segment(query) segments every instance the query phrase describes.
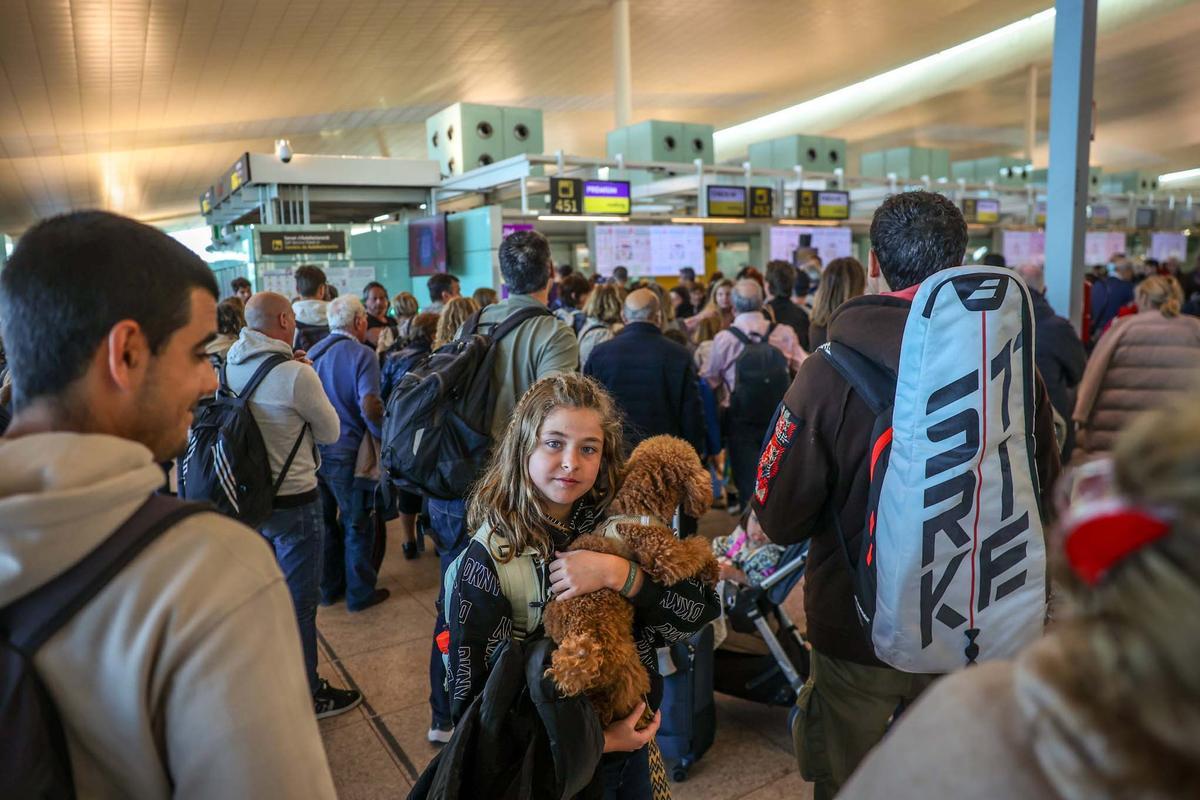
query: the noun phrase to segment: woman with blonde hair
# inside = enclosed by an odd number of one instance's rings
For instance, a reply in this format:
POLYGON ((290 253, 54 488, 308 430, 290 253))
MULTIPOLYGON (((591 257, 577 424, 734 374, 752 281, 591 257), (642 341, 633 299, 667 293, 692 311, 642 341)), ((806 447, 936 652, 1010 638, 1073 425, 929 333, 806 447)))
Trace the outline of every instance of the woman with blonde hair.
POLYGON ((598 284, 592 291, 583 309, 587 320, 578 331, 580 358, 580 368, 587 364, 587 360, 595 346, 611 339, 622 326, 621 321, 625 292, 615 283, 598 284))
POLYGON ((454 340, 458 331, 470 316, 480 310, 480 306, 473 298, 460 296, 452 299, 445 305, 440 315, 433 347, 434 351, 454 340))
POLYGON ((393 299, 393 310, 397 322, 396 341, 402 341, 410 335, 410 327, 412 320, 419 312, 419 305, 416 297, 411 292, 399 292, 393 299))
POLYGON ((862 264, 854 257, 843 257, 832 260, 822 272, 810 315, 809 333, 809 352, 813 351, 826 341, 828 324, 837 308, 849 299, 865 294, 866 273, 862 264))
POLYGON ((1079 386, 1073 417, 1078 426, 1076 449, 1083 457, 1109 452, 1118 433, 1125 428, 1138 413, 1162 406, 1174 397, 1188 392, 1193 386, 1194 372, 1200 368, 1200 319, 1181 315, 1182 291, 1177 281, 1171 276, 1150 276, 1137 285, 1135 295, 1138 313, 1118 318, 1102 336, 1090 358, 1079 386))
POLYGON ((1047 636, 1009 661, 988 662, 941 679, 905 715, 856 772, 838 797, 896 799, 950 797, 1092 800, 1106 798, 1200 798, 1200 615, 1200 449, 1200 407, 1181 398, 1137 420, 1117 438, 1112 458, 1090 462, 1067 474, 1057 488, 1064 510, 1056 537, 1055 585, 1064 607, 1047 636))

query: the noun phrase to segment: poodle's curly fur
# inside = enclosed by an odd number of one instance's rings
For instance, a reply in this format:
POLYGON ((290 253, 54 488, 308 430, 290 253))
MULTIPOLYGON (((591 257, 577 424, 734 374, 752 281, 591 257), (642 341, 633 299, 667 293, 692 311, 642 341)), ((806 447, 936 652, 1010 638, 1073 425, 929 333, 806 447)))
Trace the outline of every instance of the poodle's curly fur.
MULTIPOLYGON (((620 541, 598 533, 581 536, 569 548, 614 554, 636 561, 649 578, 665 586, 696 577, 711 586, 717 582, 718 567, 708 542, 699 536, 678 540, 668 525, 679 505, 690 516, 701 517, 712 503, 710 478, 690 444, 672 436, 656 436, 639 443, 628 460, 624 480, 610 509, 619 516, 655 516, 654 525, 621 520, 616 523, 620 541)), ((628 715, 650 690, 648 674, 638 658, 633 637, 633 607, 615 591, 605 589, 562 601, 554 600, 545 607, 545 630, 558 645, 547 672, 564 695, 588 694, 603 726, 628 715)))

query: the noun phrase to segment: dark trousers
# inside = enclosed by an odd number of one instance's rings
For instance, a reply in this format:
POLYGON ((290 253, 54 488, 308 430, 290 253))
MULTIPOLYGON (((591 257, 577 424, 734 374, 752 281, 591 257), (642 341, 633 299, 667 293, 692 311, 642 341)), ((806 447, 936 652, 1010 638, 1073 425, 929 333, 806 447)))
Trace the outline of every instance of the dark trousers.
POLYGON ((448 628, 444 611, 445 597, 444 577, 449 566, 466 547, 469 541, 466 519, 466 504, 464 500, 442 500, 429 497, 428 504, 432 537, 439 557, 440 567, 439 593, 436 605, 437 613, 431 648, 430 667, 430 705, 433 724, 449 725, 451 721, 450 700, 445 687, 445 668, 441 652, 437 644, 437 637, 448 628))
POLYGON ((299 629, 306 675, 313 693, 318 689, 316 619, 321 571, 323 539, 323 520, 322 501, 318 498, 309 503, 293 508, 276 509, 261 526, 259 532, 272 546, 279 566, 285 577, 295 608, 299 629))
POLYGON ((346 457, 324 456, 318 474, 324 511, 325 527, 324 558, 321 594, 323 602, 331 602, 344 594, 349 611, 358 610, 366 605, 376 588, 377 572, 373 562, 375 546, 375 532, 371 524, 371 493, 355 487, 354 474, 355 456, 346 457))
POLYGON ((761 451, 764 431, 756 428, 735 425, 731 429, 727 439, 727 453, 731 475, 738 494, 739 502, 745 506, 753 499, 757 474, 757 469, 761 451))
POLYGON ((824 655, 813 648, 811 652, 811 674, 796 701, 797 711, 792 720, 792 738, 801 776, 814 783, 814 800, 832 800, 867 754, 883 737, 894 715, 914 701, 938 676, 903 672, 887 667, 868 666, 824 655))
POLYGON ((603 776, 604 800, 652 800, 653 796, 647 746, 631 753, 609 753, 602 757, 601 766, 603 776))

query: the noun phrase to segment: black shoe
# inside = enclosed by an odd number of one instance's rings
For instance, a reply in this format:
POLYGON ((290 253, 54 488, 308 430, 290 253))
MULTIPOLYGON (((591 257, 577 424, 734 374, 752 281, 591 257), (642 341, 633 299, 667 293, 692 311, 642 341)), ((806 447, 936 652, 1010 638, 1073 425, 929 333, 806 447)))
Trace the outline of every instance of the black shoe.
POLYGON ((338 689, 333 687, 324 679, 320 679, 318 689, 313 695, 314 709, 317 719, 322 719, 339 715, 351 710, 360 705, 363 699, 362 695, 359 691, 338 689))
POLYGON ((416 542, 406 542, 402 544, 402 550, 405 560, 416 560, 419 556, 418 546, 416 542))
POLYGON ((360 612, 385 601, 390 595, 390 590, 383 588, 375 590, 365 603, 356 608, 351 608, 347 606, 348 611, 353 612, 360 612))
POLYGON ((344 599, 344 593, 338 593, 328 598, 321 597, 323 598, 318 602, 321 607, 331 607, 344 599))

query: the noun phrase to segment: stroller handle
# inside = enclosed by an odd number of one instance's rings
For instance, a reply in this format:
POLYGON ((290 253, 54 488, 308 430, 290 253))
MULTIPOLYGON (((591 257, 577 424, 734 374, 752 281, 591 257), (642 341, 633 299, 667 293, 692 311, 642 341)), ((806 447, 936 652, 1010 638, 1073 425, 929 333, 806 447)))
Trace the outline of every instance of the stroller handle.
POLYGON ((803 554, 785 565, 760 582, 759 586, 764 592, 769 590, 789 575, 805 566, 806 562, 806 558, 803 554))

